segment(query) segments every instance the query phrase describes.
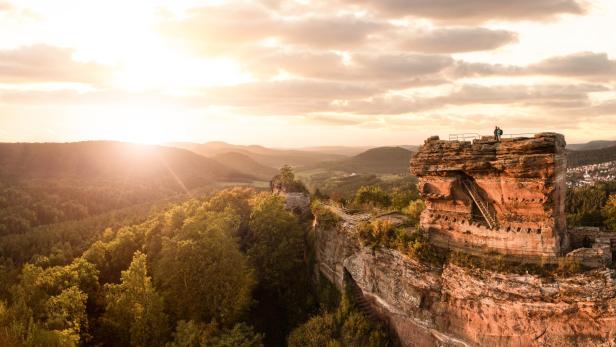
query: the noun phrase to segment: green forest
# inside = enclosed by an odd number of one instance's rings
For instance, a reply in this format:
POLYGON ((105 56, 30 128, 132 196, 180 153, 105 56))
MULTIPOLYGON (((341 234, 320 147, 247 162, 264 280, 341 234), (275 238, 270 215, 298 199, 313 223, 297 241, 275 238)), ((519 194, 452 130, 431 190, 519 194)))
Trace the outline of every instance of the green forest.
MULTIPOLYGON (((295 346, 395 346, 396 342, 384 325, 362 311, 351 292, 341 292, 315 270, 313 214, 324 224, 338 222, 319 201, 325 201, 353 212, 399 212, 409 217, 406 226, 415 227, 425 206, 418 193, 416 178, 401 174, 353 174, 333 175, 324 172, 298 178, 291 167, 284 165, 267 188, 257 189, 247 183, 215 184, 211 181, 226 178, 240 182, 246 175, 221 166, 216 172, 198 170, 209 163, 181 151, 182 159, 160 164, 159 158, 172 155, 163 150, 151 153, 152 158, 143 160, 156 174, 143 171, 133 177, 126 167, 131 159, 102 174, 80 174, 127 149, 102 150, 99 143, 87 143, 82 157, 61 146, 49 149, 69 155, 65 165, 35 159, 44 154, 37 145, 10 156, 13 164, 4 167, 0 188, 0 346, 163 346, 168 347, 295 346), (290 213, 278 191, 310 194, 313 201, 311 214, 290 213), (16 164, 24 156, 29 158, 30 171, 16 164), (103 159, 89 159, 90 154, 107 153, 103 159), (53 172, 47 178, 42 172, 53 172)), ((568 190, 566 200, 568 226, 594 226, 616 231, 616 182, 568 190)), ((358 235, 364 247, 390 247, 421 261, 441 265, 446 257, 466 266, 471 260, 435 249, 421 233, 408 234, 403 229, 375 223, 360 226, 358 235)))
MULTIPOLYGON (((393 345, 386 330, 359 311, 347 293, 340 293, 323 278, 315 277, 309 218, 301 218, 285 209, 283 200, 270 192, 246 187, 207 190, 197 194, 170 197, 156 190, 107 186, 100 188, 57 182, 45 185, 23 184, 3 187, 0 247, 0 345, 5 346, 380 346, 393 345)), ((288 168, 278 176, 282 184, 305 190, 288 168)), ((372 195, 360 202, 370 203, 372 195)))
POLYGON ((595 185, 571 189, 567 191, 566 201, 567 223, 569 227, 583 226, 604 227, 608 230, 612 231, 616 231, 616 181, 600 183, 595 185))

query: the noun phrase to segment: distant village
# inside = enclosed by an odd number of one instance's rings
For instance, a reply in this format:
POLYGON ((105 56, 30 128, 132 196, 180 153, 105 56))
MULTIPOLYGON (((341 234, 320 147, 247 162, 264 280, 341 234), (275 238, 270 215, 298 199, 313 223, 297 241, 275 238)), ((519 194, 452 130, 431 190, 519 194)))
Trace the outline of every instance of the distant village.
POLYGON ((568 187, 580 187, 589 185, 593 185, 599 182, 613 181, 616 180, 616 161, 612 161, 603 163, 586 165, 567 169, 567 183, 568 187))

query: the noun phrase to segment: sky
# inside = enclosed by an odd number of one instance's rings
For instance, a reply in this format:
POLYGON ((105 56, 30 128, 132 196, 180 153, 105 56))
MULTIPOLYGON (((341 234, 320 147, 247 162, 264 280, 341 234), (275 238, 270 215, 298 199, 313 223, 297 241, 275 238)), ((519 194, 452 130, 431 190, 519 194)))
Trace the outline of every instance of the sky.
POLYGON ((615 139, 616 113, 616 0, 354 0, 166 1, 0 0, 0 142, 65 142, 106 139, 148 143, 224 141, 239 144, 259 144, 276 147, 324 146, 329 145, 361 146, 419 144, 428 136, 458 133, 490 134, 497 124, 508 134, 553 131, 565 134, 569 144, 601 139, 615 139))

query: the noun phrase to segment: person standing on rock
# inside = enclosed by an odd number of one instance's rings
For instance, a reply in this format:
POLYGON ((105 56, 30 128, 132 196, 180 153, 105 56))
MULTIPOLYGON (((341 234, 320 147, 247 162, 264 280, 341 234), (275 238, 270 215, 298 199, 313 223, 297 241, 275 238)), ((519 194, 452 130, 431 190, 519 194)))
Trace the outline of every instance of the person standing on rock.
POLYGON ((498 142, 502 141, 501 140, 501 136, 503 135, 503 130, 497 126, 496 125, 494 132, 494 139, 498 142))

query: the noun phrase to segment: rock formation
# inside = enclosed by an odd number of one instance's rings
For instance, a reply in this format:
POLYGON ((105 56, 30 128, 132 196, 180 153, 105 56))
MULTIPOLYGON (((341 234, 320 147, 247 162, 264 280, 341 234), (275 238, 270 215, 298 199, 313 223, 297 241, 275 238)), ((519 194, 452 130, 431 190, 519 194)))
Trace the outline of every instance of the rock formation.
POLYGON ((372 216, 368 214, 350 215, 340 208, 328 207, 340 218, 336 226, 319 222, 319 214, 315 220, 315 241, 319 272, 341 288, 349 284, 361 291, 362 297, 395 332, 404 346, 616 346, 616 271, 609 267, 616 238, 594 229, 567 230, 564 208, 566 155, 564 137, 558 134, 545 133, 529 138, 504 139, 501 143, 485 137, 472 142, 442 141, 435 137, 428 139, 411 161, 411 172, 419 177, 419 190, 427 205, 421 216, 419 229, 432 245, 440 246, 446 255, 449 250, 470 254, 487 259, 486 253, 498 252, 505 261, 529 261, 545 271, 543 263, 577 261, 587 267, 570 275, 518 274, 504 270, 499 272, 473 266, 465 267, 450 258, 436 265, 421 262, 398 251, 380 246, 364 247, 360 239, 361 224, 378 219, 387 219, 389 223, 405 225, 401 215, 372 216))
POLYGON ((553 133, 542 133, 530 138, 504 139, 498 142, 490 138, 477 139, 472 142, 460 141, 443 141, 431 136, 411 160, 411 173, 419 178, 419 190, 427 206, 421 217, 421 226, 431 233, 431 239, 447 247, 468 250, 477 249, 483 252, 492 251, 525 257, 562 255, 568 248, 564 207, 565 195, 566 154, 564 136, 553 133))
POLYGON ((270 182, 270 187, 273 193, 283 198, 285 203, 285 208, 290 211, 301 217, 307 217, 311 214, 310 210, 311 200, 310 195, 303 183, 295 179, 294 173, 288 166, 286 172, 278 175, 274 176, 270 182))
POLYGON ((335 227, 316 227, 316 249, 319 272, 342 289, 346 280, 355 282, 374 309, 394 330, 403 346, 615 346, 616 340, 616 271, 604 267, 567 277, 542 278, 536 275, 492 272, 484 269, 469 269, 449 263, 439 266, 422 263, 392 249, 362 247, 357 232, 357 224, 369 219, 370 215, 349 215, 338 209, 331 209, 342 219, 335 227))

